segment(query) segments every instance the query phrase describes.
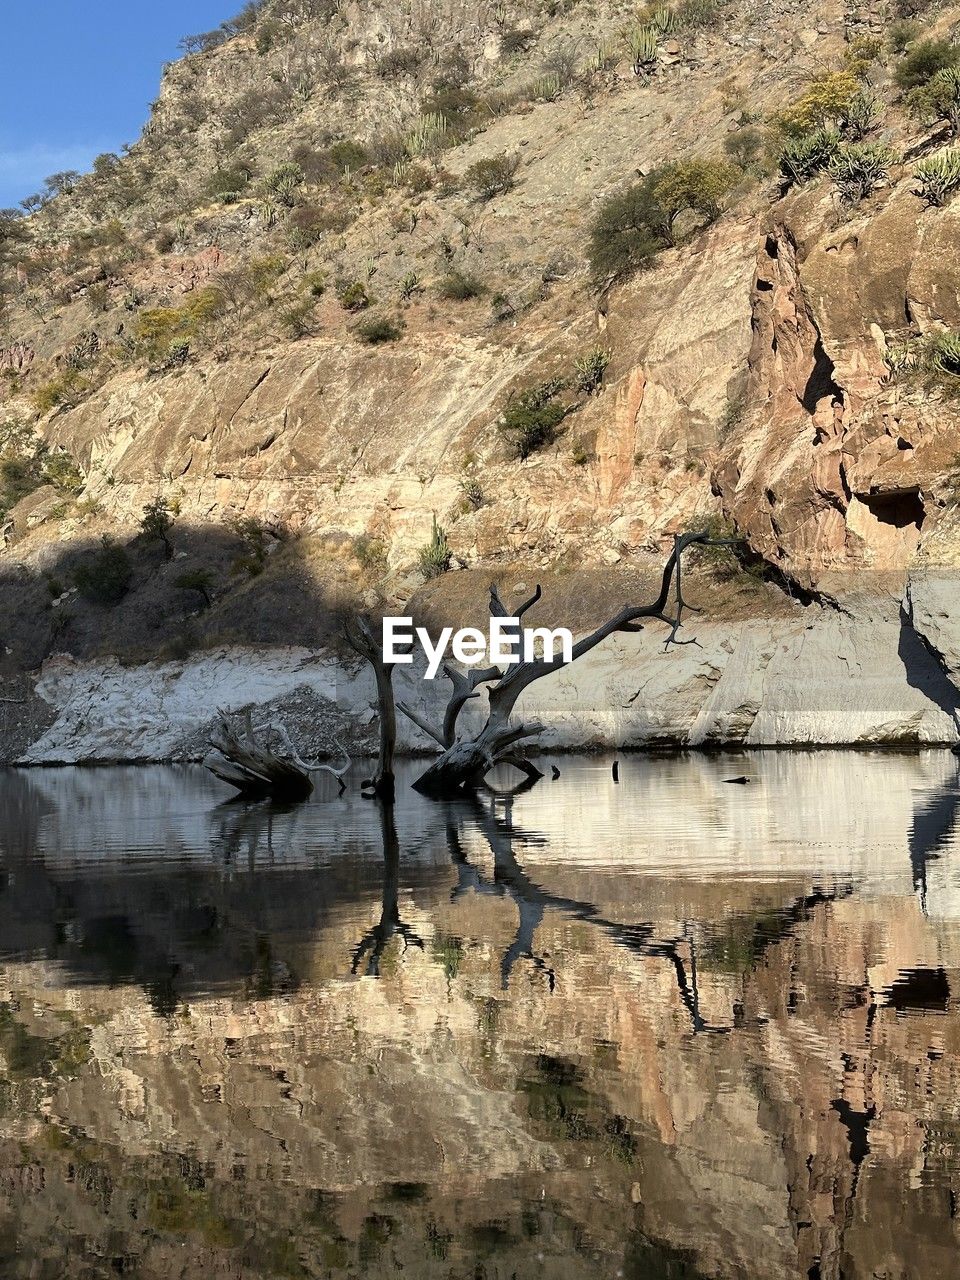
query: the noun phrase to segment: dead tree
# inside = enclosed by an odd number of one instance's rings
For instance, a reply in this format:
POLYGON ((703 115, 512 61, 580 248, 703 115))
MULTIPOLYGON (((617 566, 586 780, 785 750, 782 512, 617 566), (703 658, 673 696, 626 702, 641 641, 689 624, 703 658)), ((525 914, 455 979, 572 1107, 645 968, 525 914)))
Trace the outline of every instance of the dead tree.
POLYGON ((291 761, 282 759, 258 739, 253 728, 251 714, 248 710, 244 717, 243 733, 234 730, 224 713, 220 712, 218 725, 208 738, 213 751, 206 756, 203 763, 216 777, 233 786, 245 797, 257 799, 269 797, 286 800, 306 799, 312 792, 313 785, 306 770, 291 761))
MULTIPOLYGON (((569 665, 561 658, 544 657, 512 664, 502 671, 496 666, 472 671, 467 676, 446 664, 443 669, 454 690, 445 712, 442 729, 437 729, 401 701, 398 708, 439 744, 443 751, 413 785, 425 795, 450 796, 477 788, 489 770, 499 764, 511 764, 535 780, 543 775, 522 753, 521 743, 536 737, 545 727, 537 722, 515 723, 510 720, 519 697, 532 683, 569 665), (460 740, 456 734, 457 719, 466 702, 479 696, 480 686, 487 686, 489 710, 487 720, 476 736, 460 740)), ((676 638, 685 610, 691 609, 682 596, 682 554, 691 545, 729 545, 727 540, 711 539, 706 532, 692 532, 674 537, 674 548, 664 567, 659 597, 647 605, 626 606, 606 622, 572 646, 571 661, 576 661, 614 633, 642 631, 641 620, 658 620, 670 626, 666 643, 692 643, 676 638)), ((541 587, 512 613, 503 603, 495 585, 490 588, 490 615, 518 620, 540 599, 541 587)))
POLYGON ((377 689, 380 736, 379 750, 376 770, 372 778, 364 781, 363 786, 386 802, 392 802, 395 795, 395 780, 393 766, 396 743, 396 706, 392 687, 393 665, 385 662, 382 651, 367 618, 359 617, 346 625, 345 632, 348 643, 357 653, 369 662, 374 672, 377 689))
MULTIPOLYGON (((255 799, 271 798, 288 801, 308 799, 313 790, 309 766, 297 755, 283 726, 273 724, 254 729, 250 710, 245 713, 242 732, 235 730, 224 712, 220 711, 217 725, 210 735, 209 742, 213 749, 202 762, 216 777, 234 787, 244 798, 255 799), (289 752, 289 758, 281 757, 256 735, 267 729, 273 729, 289 752)), ((347 756, 343 769, 319 765, 335 775, 343 788, 342 777, 351 762, 347 756)))

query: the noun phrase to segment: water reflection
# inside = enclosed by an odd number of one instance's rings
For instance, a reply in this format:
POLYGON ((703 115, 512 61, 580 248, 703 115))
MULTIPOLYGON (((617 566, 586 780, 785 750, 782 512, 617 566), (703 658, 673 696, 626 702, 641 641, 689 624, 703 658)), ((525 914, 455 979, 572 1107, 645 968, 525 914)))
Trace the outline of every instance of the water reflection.
POLYGON ((394 808, 328 792, 292 810, 230 804, 197 769, 8 771, 0 787, 0 1276, 164 1276, 665 1277, 921 1277, 955 1275, 958 1193, 960 906, 957 761, 950 755, 769 754, 623 761, 619 786, 602 758, 562 762, 562 778, 519 795, 433 804, 401 785, 394 808), (726 787, 722 779, 743 772, 750 786, 726 787))

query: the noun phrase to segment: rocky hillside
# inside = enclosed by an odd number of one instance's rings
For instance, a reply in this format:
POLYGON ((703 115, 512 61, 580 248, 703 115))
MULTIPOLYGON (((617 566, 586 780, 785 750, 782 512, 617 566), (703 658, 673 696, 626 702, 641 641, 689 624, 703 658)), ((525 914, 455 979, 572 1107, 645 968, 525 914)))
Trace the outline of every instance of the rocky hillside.
MULTIPOLYGON (((168 67, 145 134, 121 156, 99 156, 91 175, 54 175, 26 217, 0 214, 0 370, 6 755, 20 757, 46 733, 39 759, 138 752, 89 727, 142 707, 144 661, 168 689, 212 656, 280 672, 292 694, 305 664, 334 662, 338 618, 359 600, 469 619, 491 574, 518 585, 535 573, 575 628, 640 587, 675 531, 708 520, 743 539, 738 554, 701 565, 701 592, 711 606, 704 654, 672 655, 661 677, 652 643, 612 658, 622 682, 647 688, 598 724, 596 706, 609 703, 609 670, 581 675, 561 741, 953 741, 960 634, 950 619, 957 598, 960 386, 960 177, 957 6, 691 0, 644 10, 613 3, 375 5, 314 0, 263 0, 217 31, 187 40, 185 57, 168 67), (105 670, 126 692, 98 703, 105 670)), ((162 754, 185 751, 189 725, 162 754)))

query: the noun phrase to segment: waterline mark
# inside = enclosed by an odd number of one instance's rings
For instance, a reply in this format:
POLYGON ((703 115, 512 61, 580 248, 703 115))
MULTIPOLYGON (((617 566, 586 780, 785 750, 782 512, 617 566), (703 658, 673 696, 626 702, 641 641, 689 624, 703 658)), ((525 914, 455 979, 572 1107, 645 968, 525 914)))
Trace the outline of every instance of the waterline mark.
POLYGON ((572 662, 573 637, 569 629, 540 627, 521 628, 519 618, 491 617, 487 634, 478 628, 442 628, 435 643, 425 627, 413 627, 413 618, 386 616, 382 622, 382 645, 384 662, 390 664, 411 664, 415 661, 412 649, 415 639, 419 643, 428 662, 424 678, 432 680, 437 676, 449 649, 454 659, 468 666, 476 665, 485 660, 492 665, 509 665, 542 659, 552 663, 559 646, 561 662, 572 662))

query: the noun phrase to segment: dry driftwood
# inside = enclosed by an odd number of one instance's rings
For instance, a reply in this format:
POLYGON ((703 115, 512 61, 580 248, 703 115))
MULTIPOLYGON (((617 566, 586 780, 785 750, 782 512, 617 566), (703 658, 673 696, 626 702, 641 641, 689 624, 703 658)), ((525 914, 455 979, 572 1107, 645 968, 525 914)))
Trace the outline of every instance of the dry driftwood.
POLYGON ((337 778, 341 793, 344 789, 343 777, 351 763, 342 745, 337 744, 346 761, 341 767, 303 761, 295 749, 284 726, 276 721, 254 729, 250 710, 244 715, 242 732, 235 730, 224 712, 220 710, 217 727, 210 735, 210 744, 213 749, 202 762, 215 776, 232 786, 248 798, 273 798, 287 800, 306 799, 313 791, 310 769, 327 771, 337 778), (281 757, 256 736, 269 729, 273 730, 288 753, 288 757, 281 757))

